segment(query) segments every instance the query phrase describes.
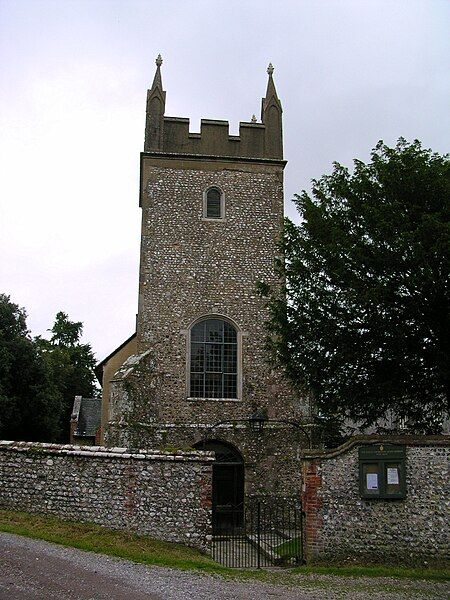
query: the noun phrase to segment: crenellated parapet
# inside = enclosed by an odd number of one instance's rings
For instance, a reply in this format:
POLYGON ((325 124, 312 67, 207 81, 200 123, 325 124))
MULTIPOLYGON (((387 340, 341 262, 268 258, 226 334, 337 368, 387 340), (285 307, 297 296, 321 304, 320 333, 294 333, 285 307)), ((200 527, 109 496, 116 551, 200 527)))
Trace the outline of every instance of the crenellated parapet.
POLYGON ((250 122, 240 122, 238 136, 229 134, 229 121, 201 119, 201 129, 199 133, 189 132, 189 118, 171 117, 164 115, 166 93, 163 89, 160 68, 162 60, 159 55, 156 62, 157 68, 152 87, 147 95, 146 135, 144 152, 156 152, 210 156, 274 159, 283 159, 282 136, 282 108, 276 92, 272 76, 273 68, 270 64, 268 70, 269 78, 266 95, 262 100, 261 122, 257 122, 255 116, 250 122))
MULTIPOLYGON (((237 157, 269 158, 265 150, 265 125, 249 122, 240 122, 239 136, 229 134, 229 122, 225 121, 201 119, 201 133, 193 133, 189 131, 189 119, 173 117, 164 117, 164 126, 162 152, 237 157)), ((270 156, 270 158, 282 158, 282 156, 270 156)))

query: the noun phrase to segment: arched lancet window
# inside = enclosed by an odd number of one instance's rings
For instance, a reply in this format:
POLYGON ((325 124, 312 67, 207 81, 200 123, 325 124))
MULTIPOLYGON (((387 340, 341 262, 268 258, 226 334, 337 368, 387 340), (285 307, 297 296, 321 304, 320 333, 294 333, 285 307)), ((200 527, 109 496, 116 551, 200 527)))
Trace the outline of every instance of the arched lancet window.
POLYGON ((237 399, 237 381, 238 347, 237 332, 231 323, 217 318, 203 319, 192 327, 190 335, 190 398, 208 398, 237 399))
POLYGON ((224 206, 223 195, 220 189, 216 187, 211 187, 206 191, 204 212, 204 216, 209 219, 222 219, 224 216, 224 206))

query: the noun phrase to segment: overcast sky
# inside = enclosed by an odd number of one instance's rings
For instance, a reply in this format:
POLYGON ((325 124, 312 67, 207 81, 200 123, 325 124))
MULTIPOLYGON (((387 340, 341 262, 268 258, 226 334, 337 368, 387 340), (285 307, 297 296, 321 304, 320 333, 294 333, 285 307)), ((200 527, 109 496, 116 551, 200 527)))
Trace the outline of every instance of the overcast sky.
POLYGON ((349 165, 355 157, 366 160, 379 138, 392 145, 399 136, 419 140, 441 154, 449 151, 449 45, 450 1, 312 0, 222 0, 86 0, 0 0, 0 290, 29 311, 28 324, 33 334, 45 334, 60 309, 84 324, 84 340, 90 342, 100 360, 133 332, 137 307, 140 213, 138 206, 139 153, 143 149, 146 90, 153 79, 156 54, 163 54, 163 86, 167 93, 166 115, 191 118, 191 131, 199 131, 200 118, 229 119, 231 134, 238 134, 238 121, 260 116, 260 103, 266 87, 268 61, 275 66, 274 78, 283 107, 285 156, 287 160, 285 193, 287 215, 296 215, 290 199, 302 189, 309 189, 311 179, 331 170, 333 160, 349 165))

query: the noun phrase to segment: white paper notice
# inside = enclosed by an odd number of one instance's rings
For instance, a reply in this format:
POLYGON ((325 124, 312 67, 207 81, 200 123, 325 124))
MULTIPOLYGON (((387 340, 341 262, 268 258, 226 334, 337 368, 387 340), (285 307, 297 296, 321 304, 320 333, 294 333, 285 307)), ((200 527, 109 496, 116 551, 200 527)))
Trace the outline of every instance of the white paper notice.
POLYGON ((366 476, 366 481, 367 485, 366 486, 368 490, 377 490, 378 488, 378 474, 376 473, 367 473, 366 476))
POLYGON ((399 475, 398 470, 395 466, 394 468, 387 468, 387 483, 390 484, 399 484, 399 475))

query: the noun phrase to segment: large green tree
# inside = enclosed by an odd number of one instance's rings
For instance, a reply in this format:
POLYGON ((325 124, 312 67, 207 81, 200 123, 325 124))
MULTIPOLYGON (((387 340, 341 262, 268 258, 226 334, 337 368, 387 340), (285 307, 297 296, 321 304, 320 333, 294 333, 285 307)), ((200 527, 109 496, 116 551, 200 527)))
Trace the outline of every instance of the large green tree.
POLYGON ((60 395, 54 384, 51 373, 41 358, 34 342, 30 336, 26 324, 26 313, 24 309, 11 302, 9 296, 0 293, 0 439, 11 439, 29 441, 51 441, 57 439, 59 433, 60 395))
POLYGON ((286 282, 285 294, 271 294, 271 343, 274 355, 296 385, 312 393, 321 414, 329 417, 350 418, 370 426, 391 411, 399 417, 406 418, 411 429, 424 432, 438 431, 443 411, 449 411, 450 374, 449 269, 450 243, 449 208, 450 192, 450 163, 448 155, 441 156, 423 148, 418 140, 410 144, 401 138, 393 149, 379 141, 367 164, 355 159, 353 172, 336 163, 333 172, 313 181, 312 196, 303 191, 295 200, 301 219, 299 226, 286 219, 282 249, 285 257, 279 269, 286 282))
POLYGON ((53 383, 58 391, 60 398, 59 429, 58 441, 63 442, 67 441, 69 437, 69 423, 75 395, 80 395, 86 397, 92 397, 98 394, 94 370, 96 362, 90 345, 81 343, 81 338, 83 327, 82 322, 72 322, 64 312, 58 312, 53 326, 50 331, 51 336, 49 340, 37 336, 36 341, 40 354, 51 374, 53 383))
POLYGON ((13 303, 7 295, 0 293, 0 439, 9 439, 31 441, 49 441, 64 442, 69 439, 70 416, 75 395, 90 397, 98 393, 94 371, 95 359, 90 345, 81 343, 82 323, 70 321, 65 313, 59 312, 50 333, 50 339, 32 338, 26 326, 26 311, 13 303))

